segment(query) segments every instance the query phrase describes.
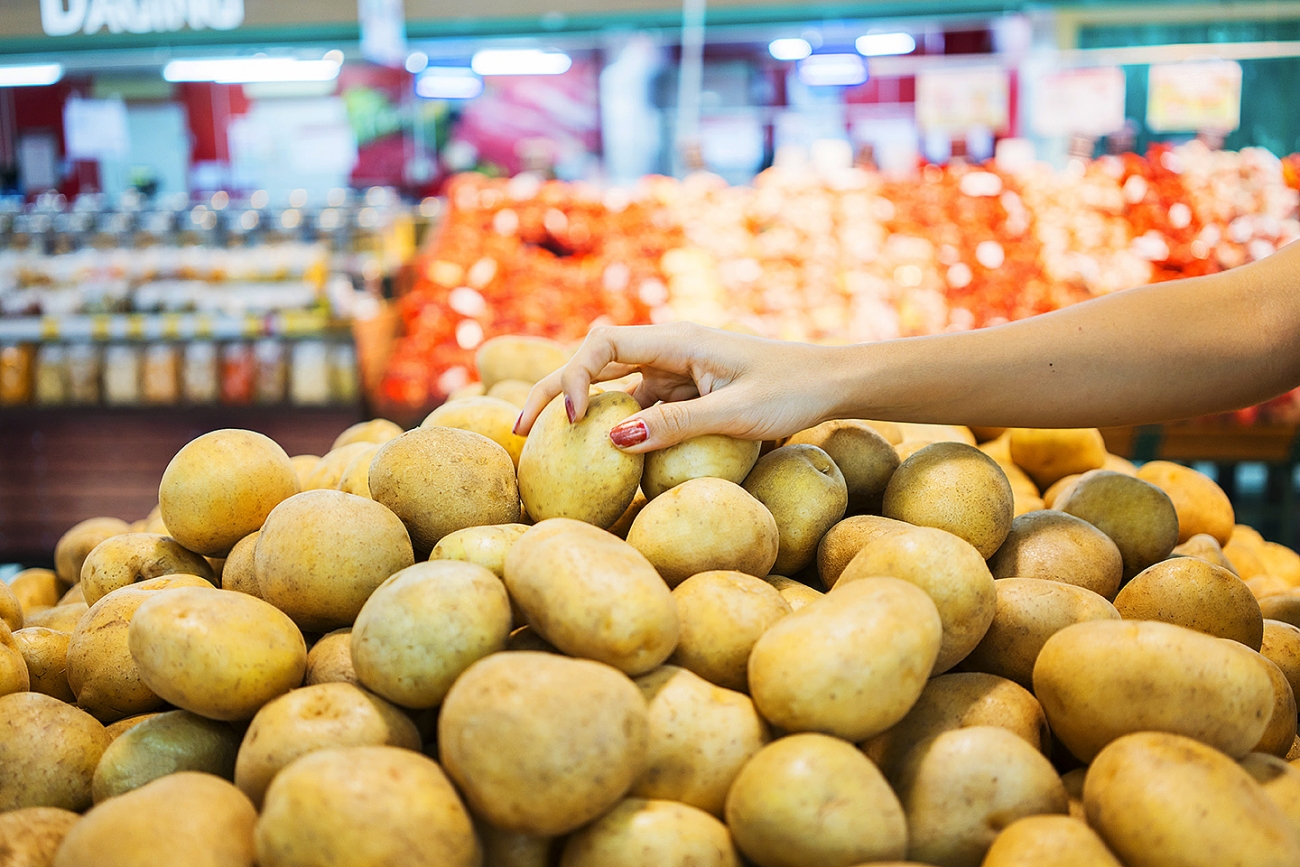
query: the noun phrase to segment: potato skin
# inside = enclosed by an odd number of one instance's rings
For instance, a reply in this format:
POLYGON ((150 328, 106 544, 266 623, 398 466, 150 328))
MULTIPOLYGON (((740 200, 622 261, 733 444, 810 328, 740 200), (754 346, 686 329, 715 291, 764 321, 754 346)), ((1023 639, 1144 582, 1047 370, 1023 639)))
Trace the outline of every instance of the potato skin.
POLYGON ((786 445, 761 456, 743 483, 743 488, 770 511, 777 525, 779 542, 778 555, 770 570, 783 574, 793 574, 814 561, 821 537, 844 516, 848 501, 847 487, 842 474, 831 458, 818 447, 810 445, 786 445))
POLYGON ((680 622, 679 641, 669 661, 690 670, 721 687, 748 693, 748 662, 754 643, 774 624, 791 612, 790 606, 773 587, 759 579, 739 572, 711 571, 692 576, 672 590, 680 622))
POLYGON ((4 695, 25 692, 31 688, 31 678, 27 662, 17 640, 4 622, 0 620, 0 695, 4 695))
POLYGON ((1218 637, 1234 640, 1258 652, 1263 641, 1264 625, 1259 603, 1240 579, 1227 570, 1196 558, 1178 557, 1156 563, 1133 578, 1115 597, 1115 608, 1125 620, 1155 620, 1174 624, 1218 637))
POLYGON ((445 536, 431 551, 429 560, 459 560, 477 564, 486 568, 499 578, 503 578, 505 558, 512 545, 529 529, 528 525, 516 523, 465 528, 445 536))
POLYGON ((59 579, 66 587, 80 582, 82 565, 89 552, 101 542, 112 536, 128 532, 131 526, 121 519, 110 517, 96 517, 79 522, 63 534, 56 544, 54 554, 55 570, 59 579))
POLYGON ((973 446, 962 443, 934 443, 907 458, 893 474, 884 493, 882 515, 920 526, 934 527, 952 533, 972 544, 986 560, 1003 544, 1013 521, 1013 494, 1005 473, 994 460, 973 446))
POLYGON ((403 432, 403 427, 389 420, 381 418, 377 418, 357 423, 350 426, 338 435, 330 447, 330 452, 352 443, 359 443, 382 444, 394 438, 403 432))
POLYGON ((105 723, 129 716, 160 709, 166 703, 141 678, 139 665, 130 654, 128 636, 129 624, 141 605, 153 595, 148 589, 141 589, 146 582, 115 590, 100 600, 82 615, 71 635, 66 654, 68 682, 81 707, 105 723))
POLYGON ((1084 800, 1088 823, 1127 867, 1171 867, 1191 864, 1233 867, 1279 867, 1300 863, 1300 833, 1245 770, 1216 750, 1190 738, 1162 732, 1139 732, 1116 739, 1096 756, 1085 779, 1084 800))
POLYGON ((913 525, 895 519, 874 515, 853 515, 836 523, 824 534, 818 546, 816 563, 819 578, 826 591, 833 588, 846 567, 856 554, 877 538, 896 531, 910 529, 913 525))
POLYGON ((1151 621, 1120 621, 1100 620, 1070 625, 1046 640, 1032 674, 1034 689, 1055 735, 1077 758, 1090 762, 1108 743, 1130 732, 1146 730, 1180 734, 1202 740, 1233 757, 1248 753, 1263 735, 1274 707, 1274 691, 1266 670, 1246 647, 1174 625, 1151 621), (1115 696, 1142 697, 1117 703, 1115 696))
POLYGON ((1230 539, 1235 523, 1234 509, 1227 495, 1212 479, 1196 470, 1172 462, 1156 460, 1145 463, 1137 471, 1137 477, 1158 487, 1170 497, 1178 516, 1180 544, 1188 541, 1192 536, 1203 533, 1212 536, 1222 546, 1230 539))
POLYGON ((67 832, 81 817, 76 813, 65 809, 49 807, 30 807, 0 814, 0 855, 4 855, 6 867, 48 867, 52 863, 58 848, 67 832))
POLYGON ((67 589, 67 585, 61 582, 53 570, 41 568, 31 568, 20 571, 8 584, 8 588, 14 595, 23 611, 30 611, 34 608, 56 606, 67 589))
POLYGON ((91 782, 95 768, 110 740, 102 725, 87 713, 43 694, 22 692, 0 697, 0 813, 27 807, 57 807, 77 812, 91 805, 91 782))
POLYGON ((520 381, 531 385, 563 366, 571 353, 561 344, 548 338, 519 335, 504 335, 489 339, 480 346, 475 356, 476 368, 484 388, 489 389, 502 381, 513 380, 520 381))
POLYGON ((215 583, 215 576, 209 563, 201 556, 185 548, 173 538, 151 533, 122 533, 106 539, 89 552, 82 566, 81 580, 83 600, 91 606, 106 594, 123 586, 170 574, 192 574, 215 583))
POLYGON ((1123 867, 1107 848, 1104 842, 1084 822, 1072 817, 1048 815, 1022 817, 1003 829, 987 852, 982 867, 1037 867, 1050 863, 1056 867, 1123 867))
POLYGON ((1284 672, 1271 660, 1261 655, 1258 660, 1266 669, 1274 689, 1275 704, 1266 729, 1252 751, 1270 754, 1285 758, 1296 740, 1297 718, 1297 705, 1294 694, 1284 672))
POLYGON ((1056 508, 1091 523, 1114 541, 1122 556, 1125 577, 1131 577, 1149 566, 1166 558, 1178 543, 1178 519, 1173 503, 1161 489, 1140 479, 1108 470, 1092 470, 1082 476, 1068 495, 1056 503, 1056 508))
POLYGON ((351 658, 351 628, 344 628, 328 633, 317 641, 308 652, 304 680, 304 686, 335 682, 359 684, 351 658))
POLYGON ((96 768, 92 784, 92 794, 95 803, 132 791, 160 777, 180 771, 204 772, 229 780, 233 774, 239 741, 238 733, 227 724, 206 719, 186 711, 170 711, 153 715, 123 733, 109 744, 96 768))
POLYGON ((438 426, 457 428, 481 434, 498 443, 507 451, 516 467, 526 438, 515 434, 512 430, 519 413, 519 407, 505 400, 495 397, 479 396, 446 403, 431 412, 422 422, 421 427, 438 426))
POLYGON ((1046 579, 1083 587, 1109 600, 1113 600, 1120 587, 1124 569, 1123 559, 1118 547, 1107 535, 1086 521, 1061 511, 1048 509, 1030 512, 1016 517, 1004 542, 989 560, 989 567, 995 579, 1014 578, 1046 579))
POLYGON ((1012 461, 1027 472, 1041 489, 1045 489, 1064 476, 1082 473, 1104 466, 1106 455, 1105 441, 1096 428, 1076 429, 1038 429, 1012 428, 1009 433, 1009 448, 1012 461))
POLYGON ((738 484, 742 482, 758 459, 761 445, 758 441, 740 439, 720 434, 713 434, 691 438, 675 445, 646 454, 640 487, 650 501, 668 490, 688 480, 703 477, 719 478, 738 484))
POLYGON ((828 454, 840 470, 845 480, 849 500, 848 514, 879 513, 885 492, 891 478, 900 465, 899 457, 889 440, 869 423, 855 419, 839 419, 826 422, 793 435, 785 444, 807 444, 817 446, 828 454))
POLYGON ((672 801, 627 798, 598 820, 570 836, 565 844, 559 867, 604 867, 615 864, 625 867, 658 867, 687 864, 703 867, 740 867, 740 861, 726 826, 714 817, 694 807, 672 801))

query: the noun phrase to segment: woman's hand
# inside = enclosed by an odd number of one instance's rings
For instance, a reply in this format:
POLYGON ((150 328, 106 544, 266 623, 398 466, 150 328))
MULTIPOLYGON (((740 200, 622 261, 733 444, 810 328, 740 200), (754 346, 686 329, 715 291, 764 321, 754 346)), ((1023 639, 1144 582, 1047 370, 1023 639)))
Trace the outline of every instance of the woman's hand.
POLYGON ((825 370, 823 354, 834 351, 823 347, 762 339, 687 323, 662 325, 593 328, 567 365, 534 385, 515 428, 521 435, 530 430, 540 411, 557 395, 564 392, 571 422, 585 416, 590 384, 640 373, 641 381, 631 392, 643 409, 611 430, 611 439, 621 448, 637 453, 660 449, 699 435, 718 433, 748 439, 772 439, 789 435, 833 416, 832 386, 825 370))

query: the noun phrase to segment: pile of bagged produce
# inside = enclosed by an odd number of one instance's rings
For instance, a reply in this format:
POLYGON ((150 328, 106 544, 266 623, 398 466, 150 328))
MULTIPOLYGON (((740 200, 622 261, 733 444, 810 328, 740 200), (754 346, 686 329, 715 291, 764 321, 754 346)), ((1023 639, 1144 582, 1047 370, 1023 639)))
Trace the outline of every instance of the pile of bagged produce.
POLYGON ((0 589, 0 847, 6 865, 125 867, 129 865, 505 867, 770 867, 1106 865, 1291 865, 1300 864, 1300 750, 1295 692, 1300 685, 1300 555, 1236 523, 1230 501, 1210 478, 1173 462, 1135 466, 1108 452, 1097 430, 999 430, 841 419, 768 444, 710 435, 641 456, 614 449, 608 431, 639 406, 611 384, 595 388, 586 417, 571 424, 557 398, 525 438, 511 432, 523 391, 566 358, 562 345, 531 337, 486 342, 475 359, 479 378, 409 432, 381 419, 348 428, 325 456, 290 456, 261 433, 223 429, 199 436, 176 453, 160 480, 158 510, 133 524, 107 516, 78 523, 57 543, 53 570, 31 569, 0 589))

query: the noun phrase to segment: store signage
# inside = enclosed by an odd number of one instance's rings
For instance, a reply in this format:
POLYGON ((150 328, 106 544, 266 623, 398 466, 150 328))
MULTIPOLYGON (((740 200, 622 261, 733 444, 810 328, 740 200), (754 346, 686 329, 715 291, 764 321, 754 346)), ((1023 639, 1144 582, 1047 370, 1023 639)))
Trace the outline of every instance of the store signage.
POLYGON ((923 131, 942 131, 956 133, 978 128, 1000 131, 1008 128, 1010 120, 1010 91, 1008 70, 998 67, 927 70, 919 73, 916 80, 916 122, 923 131))
POLYGON ((407 56, 404 5, 403 0, 358 0, 358 17, 360 28, 360 45, 362 56, 373 63, 386 66, 402 67, 407 56))
POLYGON ((195 30, 207 29, 230 30, 241 26, 245 16, 244 0, 40 0, 41 26, 47 36, 66 36, 79 33, 92 34, 105 30, 112 34, 129 33, 141 34, 173 32, 188 28, 195 30))
POLYGON ((1125 125, 1126 83, 1124 71, 1116 66, 1058 71, 1046 74, 1036 80, 1032 103, 1031 126, 1035 134, 1046 137, 1080 135, 1095 138, 1120 131, 1125 125))
POLYGON ((1147 114, 1147 126, 1154 132, 1206 131, 1231 132, 1240 126, 1242 80, 1242 67, 1235 61, 1197 61, 1171 64, 1154 64, 1150 66, 1147 114))

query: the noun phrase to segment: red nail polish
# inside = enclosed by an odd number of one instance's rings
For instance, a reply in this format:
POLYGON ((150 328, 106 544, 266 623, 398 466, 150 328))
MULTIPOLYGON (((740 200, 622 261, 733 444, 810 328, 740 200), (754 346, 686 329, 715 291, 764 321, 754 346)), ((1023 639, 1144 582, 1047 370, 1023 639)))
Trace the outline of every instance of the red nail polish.
POLYGON ((610 433, 610 438, 616 446, 624 448, 642 443, 648 438, 648 429, 644 421, 637 419, 624 422, 614 427, 610 433))
POLYGON ((512 433, 517 435, 520 424, 522 420, 522 413, 520 413, 515 422, 512 428, 512 433))
POLYGON ((571 399, 566 396, 564 402, 567 416, 570 423, 574 423, 576 415, 571 399))

